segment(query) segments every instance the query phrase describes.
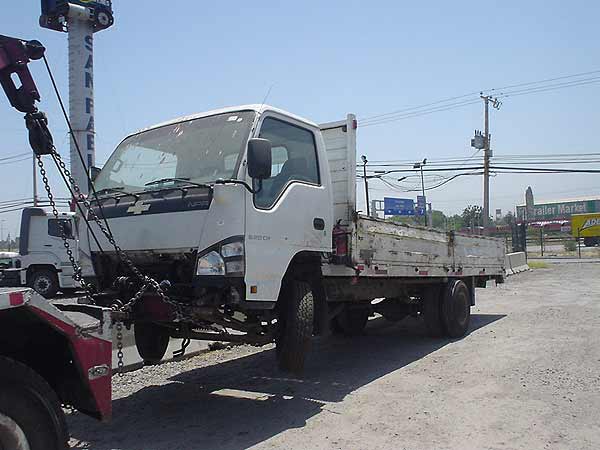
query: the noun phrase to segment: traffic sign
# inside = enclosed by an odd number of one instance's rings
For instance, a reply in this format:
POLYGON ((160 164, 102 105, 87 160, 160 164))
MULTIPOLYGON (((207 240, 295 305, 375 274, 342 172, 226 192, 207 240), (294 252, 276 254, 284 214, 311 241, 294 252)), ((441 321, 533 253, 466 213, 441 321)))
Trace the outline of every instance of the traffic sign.
POLYGON ((423 216, 425 215, 426 207, 426 197, 418 194, 417 199, 417 203, 416 207, 415 214, 419 216, 423 216))
POLYGON ((415 210, 414 203, 413 199, 394 198, 386 197, 384 199, 384 215, 410 216, 415 216, 415 210))

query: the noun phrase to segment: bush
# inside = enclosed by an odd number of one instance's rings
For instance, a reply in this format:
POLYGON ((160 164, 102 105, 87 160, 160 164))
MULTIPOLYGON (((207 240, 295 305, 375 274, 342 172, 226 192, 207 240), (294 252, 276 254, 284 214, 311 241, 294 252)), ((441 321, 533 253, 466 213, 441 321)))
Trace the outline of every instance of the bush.
POLYGON ((573 252, 577 250, 577 245, 575 241, 573 240, 569 240, 564 243, 564 247, 566 251, 573 252))

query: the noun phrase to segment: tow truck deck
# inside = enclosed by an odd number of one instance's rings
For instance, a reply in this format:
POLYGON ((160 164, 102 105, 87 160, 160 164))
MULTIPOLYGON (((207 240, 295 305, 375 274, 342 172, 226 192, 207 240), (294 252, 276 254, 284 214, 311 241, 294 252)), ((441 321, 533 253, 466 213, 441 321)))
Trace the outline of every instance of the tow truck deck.
POLYGON ((52 304, 31 289, 15 288, 0 288, 0 448, 23 449, 65 449, 67 434, 62 405, 68 405, 99 420, 108 421, 111 417, 111 388, 112 330, 111 313, 109 309, 90 305, 68 304, 52 304))

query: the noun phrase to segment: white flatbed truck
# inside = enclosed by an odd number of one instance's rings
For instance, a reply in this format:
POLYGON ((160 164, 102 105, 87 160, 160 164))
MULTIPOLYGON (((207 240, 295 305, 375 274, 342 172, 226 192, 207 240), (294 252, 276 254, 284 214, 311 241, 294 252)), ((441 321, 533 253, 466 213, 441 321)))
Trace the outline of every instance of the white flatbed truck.
POLYGON ((111 371, 112 348, 110 310, 90 305, 52 305, 32 289, 14 288, 0 288, 0 448, 8 450, 63 450, 67 448, 68 434, 62 405, 69 405, 83 413, 107 422, 111 416, 111 371))
MULTIPOLYGON (((95 213, 108 221, 114 238, 133 264, 159 282, 165 296, 147 291, 135 304, 125 321, 135 323, 137 349, 146 362, 157 362, 164 353, 169 337, 261 343, 276 341, 281 368, 300 372, 313 334, 327 334, 331 322, 336 330, 350 334, 361 333, 369 316, 377 312, 395 321, 409 315, 422 315, 432 336, 462 337, 467 331, 476 287, 485 287, 487 280, 504 280, 504 247, 501 240, 400 224, 361 215, 356 209, 356 117, 349 115, 342 121, 320 125, 268 105, 248 105, 212 111, 163 123, 127 137, 116 149, 95 180, 99 201, 90 200, 95 213)), ((89 249, 89 280, 98 286, 97 302, 109 304, 133 298, 142 284, 104 237, 99 238, 103 253, 82 229, 81 246, 89 249)))

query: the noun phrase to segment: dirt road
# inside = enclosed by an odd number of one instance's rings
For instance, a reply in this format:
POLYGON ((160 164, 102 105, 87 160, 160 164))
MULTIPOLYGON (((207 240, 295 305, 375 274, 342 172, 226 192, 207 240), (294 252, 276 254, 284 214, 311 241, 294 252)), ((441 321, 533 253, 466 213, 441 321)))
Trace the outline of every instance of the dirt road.
POLYGON ((303 379, 290 378, 274 369, 274 349, 245 347, 212 352, 189 360, 148 367, 115 380, 114 420, 106 426, 77 413, 68 417, 74 448, 138 450, 213 449, 521 449, 600 449, 600 264, 560 264, 515 276, 499 287, 479 291, 469 336, 457 342, 425 338, 422 327, 414 318, 394 325, 380 318, 371 321, 365 336, 350 338, 337 337, 316 344, 303 379))

